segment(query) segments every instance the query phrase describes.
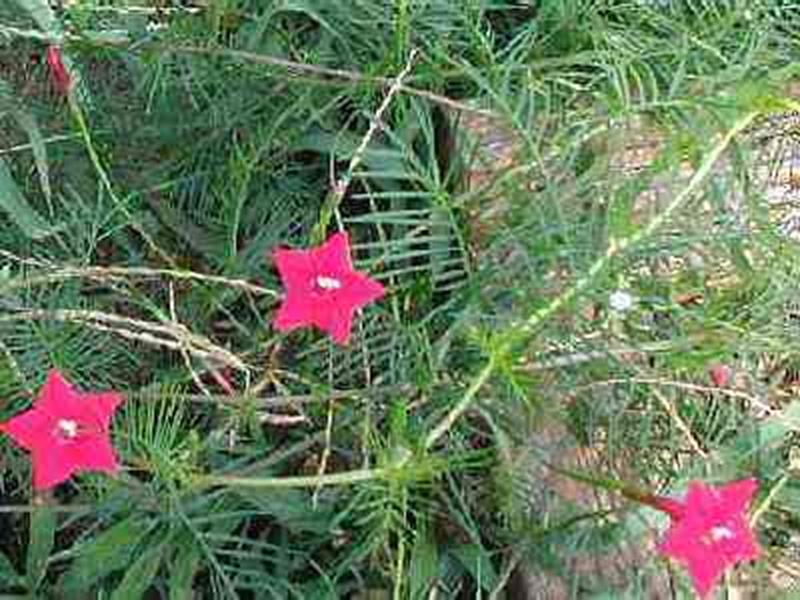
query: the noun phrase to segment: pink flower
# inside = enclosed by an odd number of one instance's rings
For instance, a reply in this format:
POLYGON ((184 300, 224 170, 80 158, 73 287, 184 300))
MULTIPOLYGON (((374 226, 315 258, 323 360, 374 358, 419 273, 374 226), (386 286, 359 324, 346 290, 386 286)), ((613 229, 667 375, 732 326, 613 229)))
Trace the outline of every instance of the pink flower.
POLYGON ((50 45, 47 50, 46 56, 54 86, 59 93, 66 96, 69 92, 71 85, 71 78, 63 62, 60 47, 50 45))
POLYGON ((342 345, 348 344, 354 311, 383 296, 386 291, 381 284, 362 273, 355 271, 352 267, 348 234, 341 232, 332 236, 321 246, 307 250, 295 250, 279 249, 274 252, 274 260, 286 290, 286 295, 275 320, 275 327, 282 331, 289 331, 307 325, 311 325, 329 333, 333 340, 342 345))
POLYGON ((658 547, 659 552, 683 563, 687 567, 696 591, 703 599, 711 592, 725 570, 739 562, 753 560, 758 557, 760 551, 747 519, 746 512, 758 485, 756 479, 747 479, 713 487, 699 481, 690 482, 684 503, 661 498, 662 509, 669 514, 672 520, 671 526, 663 541, 658 547))
POLYGON ((9 435, 21 446, 30 451, 33 465, 33 486, 37 489, 50 488, 70 478, 74 472, 91 470, 109 472, 117 471, 118 465, 109 437, 109 425, 114 412, 123 399, 121 395, 112 392, 80 394, 74 390, 58 371, 51 370, 33 408, 1 424, 0 431, 9 435))
POLYGON ((709 371, 710 378, 716 387, 725 387, 729 385, 732 377, 732 370, 730 366, 723 364, 715 364, 709 371))

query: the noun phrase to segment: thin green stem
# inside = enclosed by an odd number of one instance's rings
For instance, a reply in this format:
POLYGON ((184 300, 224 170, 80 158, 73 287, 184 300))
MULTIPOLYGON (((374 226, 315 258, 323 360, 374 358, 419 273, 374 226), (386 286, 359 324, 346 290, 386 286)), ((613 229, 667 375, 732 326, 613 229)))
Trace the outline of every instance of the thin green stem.
POLYGON ((116 206, 125 216, 130 224, 145 241, 149 247, 172 267, 177 270, 177 266, 171 257, 159 247, 147 232, 137 223, 124 203, 117 197, 107 173, 96 150, 85 117, 72 90, 68 95, 68 100, 71 112, 77 124, 93 166, 99 177, 103 186, 116 206))
POLYGON ((425 440, 425 449, 430 449, 453 425, 459 418, 471 405, 478 392, 488 380, 492 374, 496 365, 496 360, 492 354, 482 370, 475 378, 460 400, 442 419, 427 436, 425 440))
MULTIPOLYGON (((89 512, 97 507, 96 506, 84 504, 66 505, 59 505, 55 504, 45 506, 50 510, 59 513, 72 513, 89 512)), ((6 505, 0 506, 0 514, 28 513, 39 510, 44 506, 31 504, 26 505, 18 504, 13 505, 6 505)))
POLYGON ((195 481, 200 487, 213 486, 246 487, 257 488, 313 488, 336 485, 351 485, 361 482, 386 478, 390 470, 379 468, 377 469, 361 469, 330 474, 306 476, 270 477, 260 477, 215 476, 211 475, 198 477, 195 481))
POLYGON ((789 477, 785 472, 771 489, 768 494, 753 512, 750 518, 750 526, 755 527, 763 514, 767 511, 778 494, 789 481, 789 477))
POLYGON ((658 497, 650 492, 637 488, 625 482, 607 477, 589 475, 568 469, 545 463, 548 469, 571 480, 610 492, 618 494, 635 503, 645 505, 660 511, 670 513, 670 508, 674 503, 671 499, 658 497))
MULTIPOLYGON (((396 564, 395 566, 393 600, 401 600, 403 596, 404 586, 407 580, 404 575, 406 556, 406 549, 405 536, 401 534, 397 536, 396 564)), ((403 487, 399 492, 402 497, 401 501, 403 518, 403 522, 407 527, 408 507, 408 488, 403 487)))

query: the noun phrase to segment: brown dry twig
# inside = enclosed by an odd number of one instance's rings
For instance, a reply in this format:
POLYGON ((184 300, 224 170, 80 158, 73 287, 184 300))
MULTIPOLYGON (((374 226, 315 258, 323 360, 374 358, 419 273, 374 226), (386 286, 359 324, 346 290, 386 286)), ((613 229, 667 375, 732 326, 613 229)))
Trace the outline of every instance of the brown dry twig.
MULTIPOLYGON (((366 75, 355 71, 324 67, 273 56, 238 50, 158 43, 141 44, 151 48, 168 52, 213 56, 221 56, 234 59, 281 68, 291 72, 303 74, 315 77, 323 81, 330 80, 336 80, 354 83, 366 83, 383 86, 392 86, 397 81, 393 78, 366 75)), ((437 93, 400 83, 398 87, 398 91, 414 96, 426 99, 436 104, 456 110, 478 114, 489 117, 497 117, 495 113, 491 111, 474 107, 437 93)), ((109 42, 116 45, 120 43, 109 42)))
POLYGON ((376 134, 383 126, 382 119, 392 101, 402 87, 404 80, 408 75, 413 67, 418 51, 413 48, 403 69, 392 82, 389 90, 371 120, 367 131, 352 156, 344 175, 337 179, 333 177, 332 189, 321 208, 319 221, 312 234, 312 239, 320 242, 324 239, 324 235, 332 215, 337 214, 337 208, 345 196, 351 184, 356 169, 360 166, 368 146, 376 134))
POLYGON ((752 394, 739 390, 728 388, 713 387, 673 380, 650 378, 637 378, 619 378, 593 382, 576 388, 575 391, 584 390, 594 387, 601 386, 609 386, 635 383, 636 384, 681 388, 685 390, 703 393, 714 393, 747 400, 763 412, 765 416, 773 415, 776 411, 770 406, 762 400, 752 394))
POLYGON ((249 371, 249 367, 237 356, 228 350, 217 345, 204 336, 192 332, 180 323, 161 324, 98 311, 70 309, 47 310, 37 309, 17 311, 7 315, 0 316, 0 322, 35 320, 51 320, 78 323, 103 331, 107 331, 128 339, 171 349, 179 352, 183 349, 190 354, 206 360, 215 361, 242 371, 249 371))
POLYGON ((278 292, 241 279, 237 279, 185 270, 138 267, 128 267, 112 266, 62 267, 33 259, 22 258, 0 249, 0 255, 22 264, 39 268, 48 271, 40 275, 16 278, 1 284, 4 290, 54 282, 72 278, 83 278, 90 279, 100 282, 128 278, 146 278, 167 277, 180 280, 192 280, 212 284, 217 284, 240 289, 257 295, 279 297, 278 292))

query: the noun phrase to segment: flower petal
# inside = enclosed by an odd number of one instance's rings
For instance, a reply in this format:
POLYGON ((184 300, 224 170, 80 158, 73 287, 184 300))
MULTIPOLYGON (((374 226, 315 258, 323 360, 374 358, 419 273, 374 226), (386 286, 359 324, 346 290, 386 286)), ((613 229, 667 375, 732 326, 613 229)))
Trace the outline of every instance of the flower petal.
POLYGON ((79 395, 71 385, 58 370, 54 369, 49 372, 46 380, 40 391, 35 404, 37 408, 44 411, 53 416, 73 416, 82 412, 82 408, 81 403, 78 398, 79 395))
POLYGON ((730 482, 719 488, 719 492, 725 500, 725 506, 728 511, 735 512, 746 510, 749 506, 753 497, 757 490, 758 486, 757 480, 753 478, 730 482))
POLYGON ((341 290, 337 294, 337 302, 343 305, 356 308, 360 308, 380 298, 385 295, 386 291, 382 284, 359 272, 351 272, 345 280, 345 284, 341 290))
POLYGON ((98 428, 106 431, 109 427, 114 414, 119 405, 123 403, 124 399, 122 395, 114 392, 105 392, 103 393, 87 393, 81 395, 82 405, 82 409, 92 415, 92 419, 98 428))
POLYGON ((116 455, 107 435, 99 435, 95 436, 89 436, 70 445, 67 451, 73 464, 74 464, 77 470, 84 471, 88 470, 93 471, 116 472, 119 467, 116 455))
POLYGON ((697 556, 690 560, 685 561, 695 589, 701 598, 705 598, 713 589, 719 581, 727 566, 726 561, 718 555, 712 552, 708 552, 701 556, 697 556))
POLYGON ((274 321, 274 326, 280 331, 289 331, 313 323, 313 303, 307 299, 294 294, 289 294, 284 300, 279 309, 274 321))
POLYGON ((315 314, 315 323, 321 330, 326 331, 337 344, 346 346, 349 342, 352 325, 354 309, 349 306, 336 303, 330 303, 326 310, 318 310, 315 314))
POLYGON ((306 293, 311 289, 315 274, 314 261, 310 252, 301 250, 277 249, 273 255, 273 259, 288 295, 294 293, 306 293))
POLYGON ((349 237, 346 232, 338 232, 330 237, 323 245, 313 251, 316 272, 319 274, 342 278, 353 271, 351 257, 349 237))
POLYGON ((28 450, 33 450, 37 447, 51 443, 52 436, 51 431, 55 424, 54 419, 44 411, 34 408, 16 416, 0 425, 0 431, 10 435, 19 445, 28 450))
POLYGON ((75 470, 75 466, 68 453, 55 446, 51 447, 38 446, 32 454, 33 472, 33 487, 38 490, 51 488, 69 479, 75 470))

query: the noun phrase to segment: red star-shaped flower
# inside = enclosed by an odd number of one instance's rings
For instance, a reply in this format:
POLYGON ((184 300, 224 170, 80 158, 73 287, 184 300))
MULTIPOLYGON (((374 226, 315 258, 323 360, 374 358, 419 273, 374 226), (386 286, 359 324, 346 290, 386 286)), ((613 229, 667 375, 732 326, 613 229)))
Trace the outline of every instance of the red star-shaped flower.
POLYGON ((70 478, 75 472, 92 470, 110 472, 116 471, 118 464, 109 437, 110 422, 114 412, 123 399, 121 395, 112 392, 80 394, 74 390, 58 371, 53 370, 49 374, 33 408, 1 424, 0 431, 8 434, 21 446, 30 451, 33 465, 33 484, 36 489, 50 488, 70 478))
POLYGON ((672 524, 663 541, 658 548, 659 552, 676 559, 686 565, 697 593, 704 598, 711 592, 725 570, 739 562, 753 560, 759 555, 759 548, 748 522, 746 512, 757 487, 756 479, 746 479, 715 487, 699 481, 690 482, 684 503, 672 502, 673 508, 668 511, 672 519, 672 524))
POLYGON ((282 331, 288 331, 311 324, 329 333, 334 341, 343 345, 348 344, 354 311, 383 296, 386 290, 380 283, 353 269, 351 260, 348 233, 341 232, 332 236, 321 246, 307 250, 277 249, 274 254, 274 260, 287 293, 275 319, 275 327, 282 331))

